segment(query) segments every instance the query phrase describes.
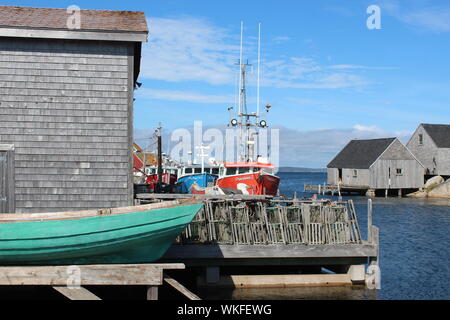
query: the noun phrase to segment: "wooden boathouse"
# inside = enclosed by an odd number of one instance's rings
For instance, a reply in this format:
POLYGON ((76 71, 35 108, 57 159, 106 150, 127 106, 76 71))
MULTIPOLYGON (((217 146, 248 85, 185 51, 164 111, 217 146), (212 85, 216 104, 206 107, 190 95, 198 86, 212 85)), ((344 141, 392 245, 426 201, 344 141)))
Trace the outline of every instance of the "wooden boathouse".
POLYGON ((424 166, 426 171, 425 173, 427 177, 438 175, 446 177, 450 177, 450 125, 436 124, 420 124, 408 142, 407 147, 424 166))
POLYGON ((124 206, 133 204, 132 146, 133 118, 133 93, 140 70, 141 44, 147 41, 148 30, 144 12, 87 10, 73 11, 58 9, 0 6, 0 181, 0 212, 12 212, 23 213, 59 211, 124 206), (69 23, 77 13, 81 25, 75 27, 69 23))
POLYGON ((349 142, 339 154, 327 165, 327 183, 340 191, 353 191, 368 192, 373 195, 376 190, 384 190, 386 194, 390 190, 396 191, 399 195, 405 190, 422 188, 424 181, 424 167, 420 161, 415 157, 413 153, 396 138, 388 138, 384 139, 354 140, 349 142))

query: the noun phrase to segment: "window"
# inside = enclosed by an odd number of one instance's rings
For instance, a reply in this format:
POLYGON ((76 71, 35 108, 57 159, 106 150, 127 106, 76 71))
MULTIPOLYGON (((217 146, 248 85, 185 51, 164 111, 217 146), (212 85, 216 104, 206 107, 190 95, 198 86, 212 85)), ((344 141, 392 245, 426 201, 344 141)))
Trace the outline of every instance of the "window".
POLYGON ((201 168, 195 168, 194 171, 194 173, 198 174, 201 173, 202 173, 202 172, 201 168))
POLYGON ((219 174, 219 168, 212 168, 211 171, 211 173, 215 175, 219 174))
POLYGON ((233 167, 231 168, 226 168, 226 175, 235 175, 237 171, 237 168, 233 167))
POLYGON ((403 175, 403 173, 402 168, 397 168, 396 171, 396 175, 399 176, 403 175))
POLYGON ((356 178, 358 177, 358 170, 354 169, 353 172, 353 177, 356 178))
POLYGON ((185 174, 190 174, 194 171, 193 170, 192 168, 185 168, 185 174))
POLYGON ((419 145, 423 145, 423 134, 420 134, 418 135, 419 145))
POLYGON ((239 170, 239 174, 245 174, 250 172, 250 167, 240 167, 239 170))

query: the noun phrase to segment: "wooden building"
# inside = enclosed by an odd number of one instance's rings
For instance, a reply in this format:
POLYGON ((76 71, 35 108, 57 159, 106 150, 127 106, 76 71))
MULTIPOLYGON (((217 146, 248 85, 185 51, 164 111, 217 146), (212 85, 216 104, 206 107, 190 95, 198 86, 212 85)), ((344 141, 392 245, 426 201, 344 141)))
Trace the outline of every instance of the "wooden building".
POLYGON ((396 138, 387 138, 385 139, 357 140, 350 141, 344 148, 327 166, 328 180, 328 185, 339 185, 344 189, 352 189, 351 188, 364 190, 391 189, 414 189, 422 187, 424 182, 424 167, 404 145, 396 138))
POLYGON ((443 176, 450 177, 450 125, 428 124, 420 124, 408 142, 407 146, 415 156, 425 167, 427 177, 428 176, 440 175, 443 176))
POLYGON ((133 203, 132 145, 133 141, 133 94, 140 68, 142 42, 147 41, 148 30, 144 12, 85 10, 77 12, 59 9, 0 6, 0 182, 0 212, 15 211, 19 213, 44 212, 125 206, 133 203), (78 14, 80 25, 73 24, 74 14, 78 14))

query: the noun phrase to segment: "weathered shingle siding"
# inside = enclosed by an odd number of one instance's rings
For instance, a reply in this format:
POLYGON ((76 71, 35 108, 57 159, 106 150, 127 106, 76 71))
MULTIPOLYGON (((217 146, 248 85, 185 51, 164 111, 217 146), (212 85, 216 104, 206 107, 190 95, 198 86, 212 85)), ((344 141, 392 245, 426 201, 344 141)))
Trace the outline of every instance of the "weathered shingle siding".
POLYGON ((381 189, 388 189, 386 188, 400 189, 419 188, 423 186, 424 182, 424 168, 415 160, 387 160, 379 159, 371 168, 370 188, 381 189), (401 175, 397 175, 397 169, 403 170, 401 175))
POLYGON ((396 188, 419 188, 423 186, 424 180, 424 169, 422 166, 413 155, 397 138, 370 168, 371 173, 370 178, 370 187, 375 189, 396 188), (397 169, 401 169, 402 173, 397 175, 397 169))
POLYGON ((10 143, 15 145, 16 212, 38 212, 124 206, 132 203, 131 163, 132 93, 132 44, 114 42, 20 39, 0 38, 0 143, 10 143))
POLYGON ((428 169, 429 174, 437 174, 437 153, 438 149, 432 139, 423 127, 419 126, 407 144, 407 147, 424 166, 426 170, 428 169), (423 143, 421 146, 419 143, 419 136, 421 133, 423 136, 423 143))
POLYGON ((448 176, 450 176, 450 148, 442 148, 438 150, 437 157, 437 170, 438 174, 448 176))
POLYGON ((355 186, 367 187, 369 184, 369 169, 348 169, 344 168, 342 171, 342 184, 346 185, 355 186), (356 178, 354 175, 354 170, 357 170, 356 178))
POLYGON ((327 184, 334 185, 338 184, 339 180, 339 173, 337 168, 327 168, 327 184))

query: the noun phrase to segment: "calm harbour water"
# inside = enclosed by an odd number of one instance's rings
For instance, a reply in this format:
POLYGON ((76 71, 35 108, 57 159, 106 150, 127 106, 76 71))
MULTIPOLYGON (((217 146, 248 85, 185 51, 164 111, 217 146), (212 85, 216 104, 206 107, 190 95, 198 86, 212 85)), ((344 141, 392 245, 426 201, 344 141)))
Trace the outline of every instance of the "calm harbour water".
MULTIPOLYGON (((450 200, 444 199, 429 200, 400 198, 374 198, 373 203, 373 224, 380 229, 380 252, 381 290, 368 290, 362 287, 350 288, 339 287, 327 288, 246 289, 235 290, 232 294, 232 299, 383 299, 450 299, 450 200)), ((282 179, 279 193, 291 197, 296 191, 298 197, 311 197, 311 193, 303 193, 304 183, 317 184, 326 182, 326 173, 278 173, 282 179)), ((367 198, 359 196, 343 197, 343 200, 353 198, 363 238, 367 240, 367 198)), ((324 198, 334 198, 329 195, 324 198)))

